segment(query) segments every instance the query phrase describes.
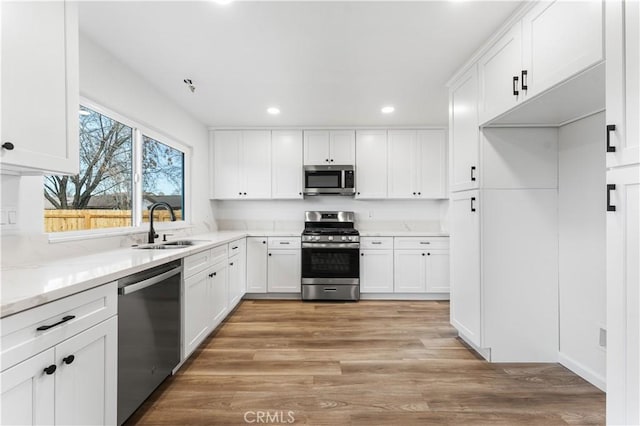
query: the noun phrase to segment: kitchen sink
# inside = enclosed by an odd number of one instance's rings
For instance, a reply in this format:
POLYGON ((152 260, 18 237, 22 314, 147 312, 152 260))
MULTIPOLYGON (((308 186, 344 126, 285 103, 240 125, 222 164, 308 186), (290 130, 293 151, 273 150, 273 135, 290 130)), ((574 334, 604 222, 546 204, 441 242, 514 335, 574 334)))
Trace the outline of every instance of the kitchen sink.
POLYGON ((160 244, 154 244, 144 245, 133 247, 139 249, 148 250, 177 249, 186 248, 194 245, 200 243, 205 243, 209 240, 177 240, 175 241, 167 242, 160 244))

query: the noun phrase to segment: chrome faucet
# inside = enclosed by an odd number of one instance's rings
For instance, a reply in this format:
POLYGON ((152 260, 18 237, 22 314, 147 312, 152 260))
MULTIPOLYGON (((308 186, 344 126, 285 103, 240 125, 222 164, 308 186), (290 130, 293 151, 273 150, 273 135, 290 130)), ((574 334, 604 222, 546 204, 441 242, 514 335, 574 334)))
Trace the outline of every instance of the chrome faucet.
POLYGON ((153 226, 153 214, 155 209, 159 207, 164 207, 170 212, 171 222, 176 220, 175 214, 172 208, 168 203, 164 202, 157 202, 152 204, 149 208, 149 218, 150 228, 148 236, 148 243, 154 243, 156 238, 159 236, 156 234, 153 226))

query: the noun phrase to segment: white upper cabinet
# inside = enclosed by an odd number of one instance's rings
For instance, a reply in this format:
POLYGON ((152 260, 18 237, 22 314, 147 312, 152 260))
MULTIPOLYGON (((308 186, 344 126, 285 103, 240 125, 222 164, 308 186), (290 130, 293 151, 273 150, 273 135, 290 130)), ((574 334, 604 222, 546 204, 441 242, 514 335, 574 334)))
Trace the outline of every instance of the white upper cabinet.
MULTIPOLYGON (((519 103, 554 87, 602 62, 604 58, 603 43, 603 2, 595 0, 589 1, 569 1, 556 0, 536 2, 526 13, 523 18, 514 24, 478 61, 480 98, 479 109, 479 123, 486 123, 509 111, 519 103)), ((567 94, 559 102, 576 103, 576 99, 567 99, 582 96, 579 89, 575 89, 576 93, 567 94)), ((555 110, 562 115, 562 109, 556 106, 555 110)), ((579 109, 580 100, 572 107, 579 109)), ((576 83, 575 88, 584 87, 576 83)))
POLYGON ((277 199, 303 199, 303 146, 302 131, 292 130, 290 131, 272 131, 272 198, 277 199))
POLYGON ((356 165, 355 169, 356 175, 356 198, 365 199, 382 199, 387 197, 387 130, 364 130, 356 132, 356 165))
POLYGON ((640 163, 640 8, 640 1, 606 1, 606 113, 608 146, 607 151, 607 168, 640 163))
POLYGON ((0 164, 4 173, 36 174, 54 173, 63 174, 77 174, 79 170, 78 112, 79 106, 78 22, 77 5, 73 2, 54 1, 50 2, 2 2, 1 25, 1 82, 2 91, 0 164))
POLYGON ((478 102, 478 87, 477 69, 475 65, 464 74, 451 86, 449 95, 450 103, 449 132, 451 159, 450 187, 452 192, 478 188, 479 148, 478 102))
POLYGON ((522 96, 520 89, 520 76, 522 68, 522 26, 519 21, 483 55, 478 62, 480 98, 479 110, 480 122, 485 122, 516 105, 521 100, 522 96))
POLYGON ((429 198, 446 198, 446 140, 445 131, 440 129, 432 130, 388 130, 388 198, 410 199, 429 198))
POLYGON ((522 18, 523 50, 523 70, 527 75, 521 74, 521 88, 528 98, 547 89, 598 62, 603 60, 603 2, 591 0, 578 2, 556 0, 539 2, 522 18))
POLYGON ((304 165, 351 165, 355 164, 355 132, 351 130, 343 130, 329 131, 321 130, 319 131, 304 131, 304 165))
POLYGON ((213 131, 212 149, 211 147, 213 168, 212 199, 263 199, 271 197, 271 131, 264 131, 250 130, 246 131, 213 131))

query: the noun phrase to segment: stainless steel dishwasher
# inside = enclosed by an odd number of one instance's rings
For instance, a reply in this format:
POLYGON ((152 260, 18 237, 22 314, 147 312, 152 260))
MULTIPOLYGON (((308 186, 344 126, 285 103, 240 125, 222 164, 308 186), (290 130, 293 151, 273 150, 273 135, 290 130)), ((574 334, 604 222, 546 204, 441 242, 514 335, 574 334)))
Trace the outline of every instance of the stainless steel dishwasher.
POLYGON ((122 424, 171 373, 180 361, 181 306, 180 297, 182 270, 181 261, 178 260, 120 279, 118 285, 118 424, 122 424))

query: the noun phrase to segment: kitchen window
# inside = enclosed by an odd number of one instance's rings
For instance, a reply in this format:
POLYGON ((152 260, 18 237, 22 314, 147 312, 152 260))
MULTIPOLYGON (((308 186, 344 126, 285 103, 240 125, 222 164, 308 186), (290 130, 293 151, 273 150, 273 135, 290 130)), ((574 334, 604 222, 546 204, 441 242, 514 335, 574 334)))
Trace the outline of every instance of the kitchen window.
MULTIPOLYGON (((80 174, 73 176, 44 176, 44 227, 46 233, 57 233, 71 231, 89 232, 108 229, 130 230, 149 221, 148 208, 153 203, 166 201, 173 209, 178 221, 185 221, 185 168, 188 158, 188 149, 149 129, 115 113, 87 102, 80 106, 79 118, 80 158, 80 174)), ((154 214, 154 222, 170 221, 169 211, 157 208, 154 214)))

